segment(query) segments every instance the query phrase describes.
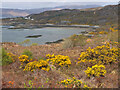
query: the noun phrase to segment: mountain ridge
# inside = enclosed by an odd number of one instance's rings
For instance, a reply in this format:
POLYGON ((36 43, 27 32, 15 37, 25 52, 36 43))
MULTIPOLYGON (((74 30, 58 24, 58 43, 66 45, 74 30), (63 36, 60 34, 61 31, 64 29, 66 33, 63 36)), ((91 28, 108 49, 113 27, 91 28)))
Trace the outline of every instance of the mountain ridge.
POLYGON ((30 14, 37 14, 45 11, 54 10, 68 9, 82 9, 89 8, 100 7, 100 5, 68 5, 64 6, 60 6, 47 8, 43 8, 29 9, 15 9, 1 8, 2 9, 2 13, 1 13, 3 17, 10 18, 17 17, 21 17, 22 15, 22 17, 26 16, 30 14))
POLYGON ((25 17, 13 18, 14 19, 7 18, 9 19, 3 19, 3 20, 2 24, 5 25, 11 25, 19 27, 31 27, 31 26, 35 27, 39 27, 44 24, 48 24, 61 25, 71 25, 75 24, 82 25, 104 25, 117 24, 118 20, 118 5, 106 5, 108 6, 94 8, 84 9, 69 9, 55 10, 47 11, 37 14, 31 14, 25 17))

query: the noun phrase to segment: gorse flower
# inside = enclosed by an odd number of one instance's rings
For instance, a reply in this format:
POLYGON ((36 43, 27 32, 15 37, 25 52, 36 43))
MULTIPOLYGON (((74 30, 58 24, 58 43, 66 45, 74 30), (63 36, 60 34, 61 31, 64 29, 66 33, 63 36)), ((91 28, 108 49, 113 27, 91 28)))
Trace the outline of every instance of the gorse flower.
POLYGON ((95 34, 93 35, 102 34, 108 34, 108 32, 104 31, 100 31, 98 32, 91 32, 88 34, 95 34))
POLYGON ((114 32, 119 31, 114 29, 115 28, 110 28, 110 31, 114 32))
POLYGON ((101 76, 104 76, 106 72, 105 67, 104 65, 94 65, 94 67, 93 65, 91 69, 89 66, 85 72, 89 78, 91 76, 97 77, 96 76, 98 77, 101 76))
POLYGON ((48 62, 43 60, 41 60, 37 61, 29 62, 25 67, 24 71, 32 71, 36 69, 41 69, 42 70, 49 71, 50 69, 48 62))
POLYGON ((85 84, 83 88, 91 88, 89 87, 86 85, 85 84))
POLYGON ((51 54, 47 54, 46 57, 50 58, 54 58, 56 56, 54 54, 50 55, 51 54))
MULTIPOLYGON (((74 77, 71 79, 62 80, 62 81, 58 83, 65 85, 65 87, 68 87, 72 85, 72 88, 82 88, 82 84, 84 83, 80 80, 79 80, 74 77)), ((89 88, 86 84, 86 89, 88 87, 89 88)))
POLYGON ((69 67, 71 64, 71 62, 68 56, 58 55, 55 56, 53 53, 53 55, 47 54, 49 55, 46 55, 48 59, 47 58, 48 63, 49 61, 53 63, 51 64, 55 64, 53 65, 58 64, 56 65, 63 67, 61 66, 65 66, 69 67))
POLYGON ((11 59, 14 63, 16 58, 17 60, 17 56, 11 53, 7 53, 8 56, 12 58, 11 59))
POLYGON ((108 34, 108 32, 104 31, 100 31, 99 34, 108 34))
POLYGON ((31 60, 29 60, 27 55, 22 55, 19 57, 19 61, 23 63, 27 63, 31 60))
POLYGON ((101 46, 97 46, 96 48, 92 49, 89 47, 86 52, 82 52, 80 56, 81 57, 77 59, 79 60, 78 63, 85 62, 83 63, 88 62, 89 62, 93 64, 93 65, 97 64, 101 65, 99 64, 107 64, 112 63, 116 61, 117 61, 118 56, 119 56, 118 52, 118 48, 113 48, 115 47, 111 48, 110 49, 110 45, 108 42, 106 46, 105 45, 101 46))

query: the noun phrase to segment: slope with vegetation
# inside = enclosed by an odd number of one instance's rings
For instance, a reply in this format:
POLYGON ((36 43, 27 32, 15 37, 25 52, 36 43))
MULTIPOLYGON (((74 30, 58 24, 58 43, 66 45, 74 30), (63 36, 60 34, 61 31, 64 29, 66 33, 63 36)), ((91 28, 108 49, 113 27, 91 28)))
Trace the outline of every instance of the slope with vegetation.
POLYGON ((5 88, 118 88, 118 71, 119 55, 118 50, 119 52, 118 43, 118 32, 119 31, 114 28, 109 28, 111 29, 106 30, 107 33, 102 33, 105 32, 101 30, 98 30, 95 34, 94 32, 94 37, 90 37, 84 36, 82 37, 84 38, 78 38, 83 36, 75 35, 74 35, 68 38, 68 41, 70 41, 71 46, 66 45, 65 41, 61 43, 57 44, 44 45, 32 46, 21 46, 14 43, 2 43, 2 45, 4 49, 1 49, 6 53, 1 56, 3 56, 3 62, 7 63, 8 64, 3 64, 3 68, 2 75, 3 73, 2 82, 2 87, 5 88), (8 62, 10 59, 10 63, 8 62), (9 54, 7 54, 8 51, 9 54), (84 45, 83 43, 84 40, 84 45))
POLYGON ((15 25, 24 24, 29 26, 30 25, 37 25, 50 23, 55 24, 65 24, 69 25, 74 24, 79 24, 96 25, 102 25, 117 24, 118 16, 117 18, 118 14, 118 5, 109 5, 101 8, 81 9, 83 10, 71 9, 56 10, 52 11, 46 11, 42 13, 38 14, 32 14, 27 16, 27 18, 31 18, 30 19, 18 18, 14 18, 13 20, 7 19, 3 19, 3 25, 6 24, 15 25))
MULTIPOLYGON (((118 37, 119 31, 117 27, 117 5, 112 5, 114 6, 106 6, 100 9, 94 10, 81 11, 79 10, 69 10, 51 11, 47 11, 39 14, 27 16, 31 17, 35 20, 31 21, 32 20, 26 20, 22 18, 14 18, 16 19, 10 22, 14 22, 19 21, 19 22, 15 24, 22 23, 27 23, 31 24, 36 23, 36 24, 41 23, 51 23, 60 24, 61 20, 68 20, 74 24, 99 24, 102 26, 99 28, 95 30, 97 31, 93 31, 87 33, 93 36, 89 37, 85 35, 73 35, 65 39, 63 42, 54 44, 44 45, 40 45, 24 46, 18 45, 15 43, 1 43, 3 48, 2 61, 3 62, 2 67, 2 76, 3 74, 2 81, 2 87, 5 88, 88 88, 86 89, 95 88, 118 88, 119 76, 118 78, 119 69, 118 71, 119 57, 120 57, 119 52, 120 47, 118 42, 120 38, 118 37)), ((10 23, 9 19, 5 21, 2 22, 6 22, 10 23)))

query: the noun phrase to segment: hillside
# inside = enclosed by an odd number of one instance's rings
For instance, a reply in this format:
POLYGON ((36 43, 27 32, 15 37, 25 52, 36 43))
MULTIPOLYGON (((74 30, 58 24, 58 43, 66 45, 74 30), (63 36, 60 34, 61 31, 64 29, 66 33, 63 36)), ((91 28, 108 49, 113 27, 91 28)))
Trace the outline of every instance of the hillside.
POLYGON ((2 8, 2 13, 0 11, 0 15, 1 13, 3 18, 5 18, 19 17, 23 16, 22 17, 26 16, 30 14, 36 14, 46 11, 51 10, 55 10, 68 9, 84 9, 89 8, 100 7, 100 5, 68 5, 64 6, 60 6, 48 8, 43 8, 29 9, 14 9, 2 8))
POLYGON ((45 8, 31 9, 10 9, 2 8, 2 12, 0 12, 1 15, 2 13, 2 17, 5 18, 9 18, 18 17, 22 17, 26 16, 30 14, 34 14, 43 12, 49 10, 53 9, 51 8, 45 8))
POLYGON ((95 25, 99 25, 114 24, 112 23, 113 21, 115 25, 116 23, 117 25, 118 18, 117 18, 118 16, 118 12, 117 14, 118 10, 118 5, 107 5, 109 6, 101 7, 85 9, 67 9, 46 11, 38 14, 33 14, 29 15, 24 18, 13 18, 12 20, 8 18, 9 19, 3 19, 3 25, 18 25, 23 24, 21 25, 25 24, 23 25, 28 26, 31 24, 33 25, 33 24, 37 25, 41 24, 45 24, 49 23, 61 25, 62 24, 66 25, 65 24, 69 25, 72 24, 84 24, 95 25))
POLYGON ((83 11, 75 9, 65 9, 57 11, 48 11, 38 14, 33 14, 26 16, 29 17, 35 20, 35 21, 47 23, 62 24, 66 23, 71 24, 104 24, 108 23, 117 22, 117 15, 118 17, 117 10, 118 10, 117 7, 119 6, 115 5, 110 5, 112 6, 106 6, 100 9, 97 9, 97 7, 94 11, 93 9, 91 10, 92 9, 87 10, 83 10, 83 11))
MULTIPOLYGON (((54 89, 63 88, 67 89, 71 88, 78 89, 91 90, 95 88, 100 88, 100 90, 104 88, 116 88, 114 89, 120 88, 119 81, 120 80, 119 75, 119 59, 120 55, 119 52, 120 48, 119 43, 120 39, 118 33, 119 35, 119 30, 116 25, 117 25, 118 7, 117 5, 110 5, 108 6, 95 8, 83 9, 80 10, 76 9, 67 9, 50 11, 46 11, 42 13, 29 15, 26 17, 11 18, 3 19, 3 25, 13 25, 20 28, 35 26, 34 28, 37 26, 55 24, 55 26, 63 25, 80 24, 100 25, 100 28, 94 29, 90 28, 90 30, 81 32, 83 34, 75 34, 69 37, 65 38, 61 42, 57 43, 51 43, 43 45, 39 45, 38 43, 32 43, 29 47, 28 45, 30 40, 28 38, 24 41, 19 43, 9 42, 4 42, 0 43, 2 47, 0 54, 1 55, 0 62, 0 68, 2 68, 2 77, 0 78, 2 81, 1 89, 10 88, 23 88, 31 90, 33 88, 39 88, 43 89, 50 88, 54 89), (26 46, 22 46, 22 44, 26 44, 26 46)), ((22 35, 17 35, 16 33, 17 37, 22 37, 22 35)), ((58 35, 52 33, 49 35, 58 35)), ((13 33, 15 30, 13 27, 13 33)), ((47 35, 46 38, 50 38, 47 35)), ((21 32, 22 29, 17 33, 21 32)), ((32 30, 34 33, 34 29, 32 30)))
POLYGON ((73 35, 67 39, 69 40, 61 43, 45 45, 40 45, 22 46, 15 43, 1 43, 1 44, 4 49, 2 49, 2 61, 3 59, 2 66, 2 88, 30 88, 28 89, 35 88, 83 88, 81 89, 86 88, 83 90, 90 90, 96 88, 119 88, 118 81, 119 83, 119 68, 118 70, 119 59, 118 59, 120 56, 118 52, 119 52, 118 46, 119 44, 117 40, 118 38, 118 30, 114 30, 111 27, 112 31, 109 30, 105 35, 104 31, 96 33, 94 37, 91 38, 79 35, 73 35), (72 47, 68 47, 71 46, 72 44, 72 47))

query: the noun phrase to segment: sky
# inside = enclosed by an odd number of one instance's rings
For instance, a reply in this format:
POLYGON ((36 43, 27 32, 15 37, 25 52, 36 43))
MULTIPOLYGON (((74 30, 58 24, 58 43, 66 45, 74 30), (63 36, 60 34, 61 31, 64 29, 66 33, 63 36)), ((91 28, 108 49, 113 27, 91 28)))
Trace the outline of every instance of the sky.
POLYGON ((87 1, 92 2, 119 2, 119 0, 0 0, 3 2, 89 2, 87 1))
POLYGON ((5 8, 18 9, 27 9, 42 8, 53 7, 65 5, 79 5, 88 4, 86 5, 91 4, 103 5, 107 5, 111 4, 109 5, 116 4, 117 4, 119 0, 1 0, 2 4, 1 2, 2 5, 1 6, 0 4, 1 8, 5 8))

